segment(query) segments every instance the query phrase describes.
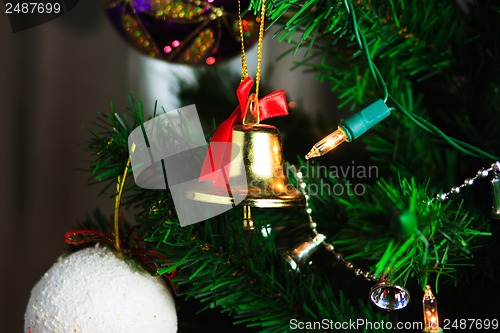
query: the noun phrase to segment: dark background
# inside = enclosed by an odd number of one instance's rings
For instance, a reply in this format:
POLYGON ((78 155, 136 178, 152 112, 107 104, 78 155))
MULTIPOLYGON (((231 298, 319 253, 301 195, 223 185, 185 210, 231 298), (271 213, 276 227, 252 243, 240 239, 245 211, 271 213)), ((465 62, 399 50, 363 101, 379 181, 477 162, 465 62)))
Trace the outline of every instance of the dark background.
POLYGON ((45 24, 13 34, 4 10, 0 14, 0 142, 2 155, 1 172, 1 213, 0 250, 2 271, 0 277, 1 294, 0 299, 0 322, 2 332, 19 333, 23 331, 25 309, 33 286, 65 250, 63 235, 97 206, 102 207, 104 211, 111 211, 111 201, 105 197, 97 198, 98 188, 86 186, 89 174, 75 170, 87 166, 89 158, 83 148, 88 134, 82 125, 92 122, 99 110, 106 111, 111 99, 119 106, 125 104, 128 91, 126 67, 126 45, 115 38, 115 32, 110 29, 96 1, 83 1, 67 14, 45 24))

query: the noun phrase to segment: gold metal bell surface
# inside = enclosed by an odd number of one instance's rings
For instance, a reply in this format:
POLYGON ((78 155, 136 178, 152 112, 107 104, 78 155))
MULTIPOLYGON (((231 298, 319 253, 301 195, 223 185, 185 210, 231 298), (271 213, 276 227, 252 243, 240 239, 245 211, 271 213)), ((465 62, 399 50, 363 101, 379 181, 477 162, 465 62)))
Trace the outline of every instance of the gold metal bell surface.
MULTIPOLYGON (((304 205, 305 201, 304 195, 293 186, 286 176, 282 154, 282 148, 279 136, 279 130, 274 126, 262 124, 254 125, 238 125, 233 128, 232 137, 232 143, 238 145, 243 158, 239 160, 232 160, 228 177, 241 177, 242 170, 246 171, 247 188, 231 188, 231 192, 234 194, 247 192, 246 198, 240 204, 246 206, 264 208, 275 208, 304 205)), ((195 200, 223 204, 234 204, 232 196, 222 195, 216 192, 212 193, 195 193, 195 200)))
MULTIPOLYGON (((248 194, 243 204, 254 207, 269 208, 295 206, 305 204, 305 200, 304 195, 295 188, 290 182, 286 176, 282 154, 282 148, 279 136, 279 131, 275 126, 260 124, 251 126, 242 125, 236 126, 233 130, 233 143, 241 147, 242 156, 247 178, 248 188, 248 194)), ((230 178, 234 170, 242 170, 241 166, 236 165, 231 167, 230 178)))

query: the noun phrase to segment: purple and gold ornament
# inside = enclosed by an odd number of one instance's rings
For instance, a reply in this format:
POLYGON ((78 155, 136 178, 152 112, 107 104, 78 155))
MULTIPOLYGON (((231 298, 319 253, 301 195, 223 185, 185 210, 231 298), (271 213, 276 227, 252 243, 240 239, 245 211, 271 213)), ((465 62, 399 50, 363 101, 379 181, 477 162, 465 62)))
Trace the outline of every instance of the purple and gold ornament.
MULTIPOLYGON (((100 0, 112 23, 119 32, 134 48, 151 57, 171 62, 192 65, 209 65, 229 59, 242 53, 238 27, 238 2, 229 0, 100 0)), ((249 13, 242 18, 245 46, 249 47, 257 41, 259 25, 256 18, 249 13)), ((249 0, 242 0, 242 8, 247 8, 249 0)))

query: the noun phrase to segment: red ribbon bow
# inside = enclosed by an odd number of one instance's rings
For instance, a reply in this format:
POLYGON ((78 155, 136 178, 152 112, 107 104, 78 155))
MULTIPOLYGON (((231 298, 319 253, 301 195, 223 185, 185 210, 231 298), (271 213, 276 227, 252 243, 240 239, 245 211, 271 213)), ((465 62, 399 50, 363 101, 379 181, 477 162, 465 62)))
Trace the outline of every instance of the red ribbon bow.
MULTIPOLYGON (((99 243, 105 243, 113 247, 115 246, 113 235, 105 232, 97 230, 82 229, 80 230, 74 230, 66 232, 64 236, 64 242, 68 245, 78 246, 94 242, 99 243)), ((161 260, 165 261, 166 257, 160 254, 160 252, 154 249, 135 249, 137 250, 127 251, 129 256, 133 258, 145 269, 153 275, 158 274, 157 260, 161 260)), ((177 269, 175 269, 170 273, 161 274, 166 278, 171 279, 177 274, 177 269)))
MULTIPOLYGON (((227 119, 219 125, 214 134, 210 143, 211 144, 215 142, 232 143, 232 135, 233 127, 237 124, 241 124, 245 116, 249 96, 253 83, 252 77, 247 77, 244 81, 242 81, 236 91, 239 102, 239 105, 227 119)), ((226 181, 221 172, 231 161, 231 145, 228 143, 227 148, 223 149, 211 150, 210 145, 201 170, 199 181, 209 180, 214 182, 214 186, 219 188, 228 186, 226 181)), ((288 115, 288 108, 285 94, 283 90, 279 90, 271 93, 258 100, 259 115, 259 119, 263 120, 274 117, 288 115)))

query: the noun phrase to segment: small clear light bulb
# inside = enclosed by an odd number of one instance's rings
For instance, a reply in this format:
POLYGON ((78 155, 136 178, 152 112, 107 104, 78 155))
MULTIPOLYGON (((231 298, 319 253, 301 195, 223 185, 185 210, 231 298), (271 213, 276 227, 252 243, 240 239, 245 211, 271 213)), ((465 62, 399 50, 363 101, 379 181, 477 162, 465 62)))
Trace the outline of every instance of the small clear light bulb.
POLYGON ((318 142, 312 147, 310 151, 304 158, 309 159, 316 157, 322 156, 335 148, 343 142, 348 141, 346 133, 345 133, 340 126, 338 129, 327 136, 318 142))
POLYGON ((428 333, 442 333, 443 331, 439 326, 439 321, 437 305, 436 299, 433 294, 429 285, 427 285, 424 294, 422 302, 423 304, 424 324, 424 328, 423 332, 428 333))

